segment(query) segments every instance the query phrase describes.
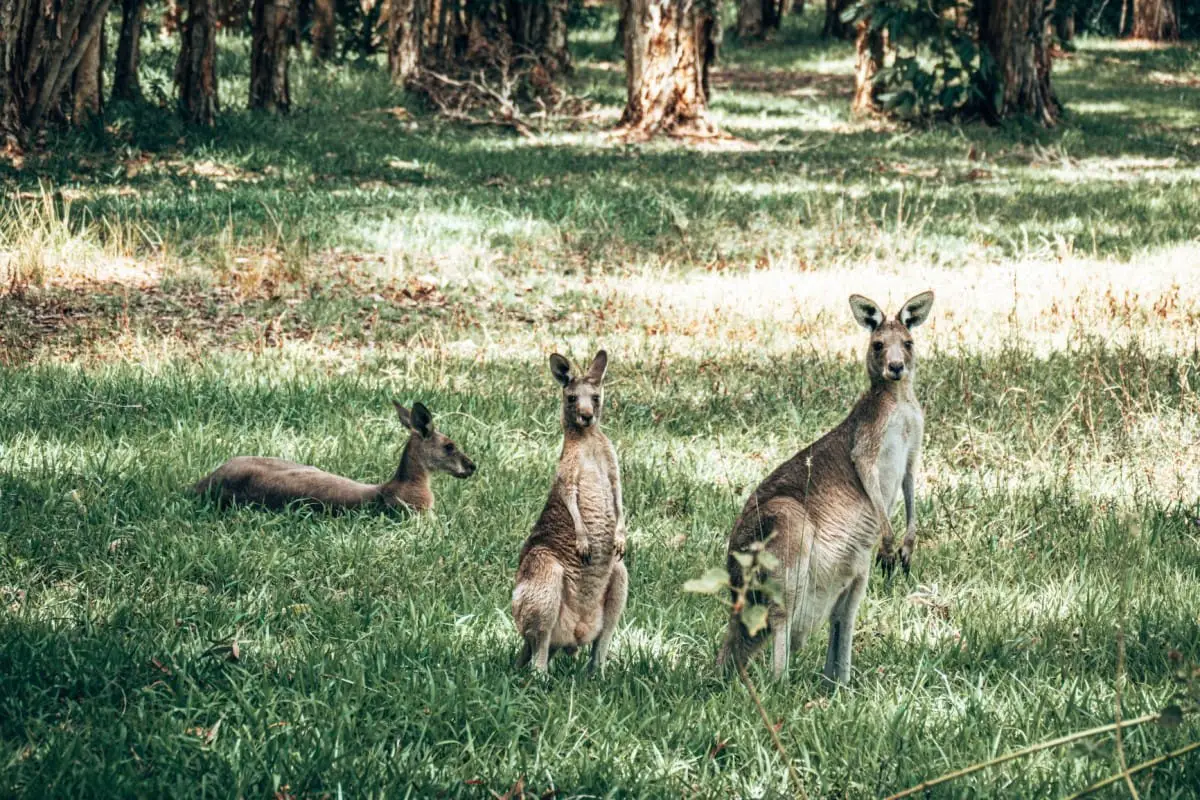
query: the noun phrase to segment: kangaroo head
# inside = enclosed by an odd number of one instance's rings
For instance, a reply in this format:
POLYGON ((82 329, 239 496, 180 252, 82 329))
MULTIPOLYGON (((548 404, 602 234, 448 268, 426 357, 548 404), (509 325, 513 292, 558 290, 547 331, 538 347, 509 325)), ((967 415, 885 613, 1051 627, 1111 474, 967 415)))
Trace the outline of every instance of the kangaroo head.
POLYGON ((570 362, 564 357, 556 352, 550 356, 551 373, 563 388, 562 418, 565 426, 572 429, 582 431, 599 423, 603 398, 603 381, 607 365, 607 355, 605 350, 599 350, 587 371, 581 375, 573 374, 570 362))
POLYGON ((407 457, 421 465, 428 471, 446 472, 457 478, 468 478, 476 471, 476 466, 457 446, 453 441, 435 429, 430 411, 420 402, 414 403, 411 411, 397 402, 393 401, 402 424, 411 431, 406 450, 407 457))
POLYGON ((928 319, 934 297, 932 290, 917 295, 907 301, 893 319, 886 318, 879 304, 858 294, 850 295, 850 305, 857 322, 871 332, 870 342, 866 357, 868 373, 872 381, 901 381, 910 376, 915 368, 916 360, 911 330, 928 319))

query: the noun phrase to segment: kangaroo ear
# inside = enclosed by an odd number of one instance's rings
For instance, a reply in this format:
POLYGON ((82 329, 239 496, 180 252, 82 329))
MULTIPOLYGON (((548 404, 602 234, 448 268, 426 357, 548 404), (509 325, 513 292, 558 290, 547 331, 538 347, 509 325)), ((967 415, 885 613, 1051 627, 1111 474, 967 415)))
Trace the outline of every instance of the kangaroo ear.
POLYGON ((411 412, 397 401, 392 401, 402 425, 408 429, 412 429, 413 425, 411 412))
POLYGON ((608 356, 605 350, 601 349, 594 358, 589 368, 586 376, 590 383, 601 384, 606 372, 608 356))
POLYGON ((855 318, 861 326, 873 331, 879 327, 884 321, 884 315, 878 304, 862 295, 852 294, 849 299, 850 305, 855 318))
POLYGON ((923 323, 929 316, 934 298, 934 293, 929 290, 913 297, 907 301, 897 314, 897 318, 906 328, 911 329, 923 323))
POLYGON ((415 402, 412 411, 412 429, 414 430, 424 438, 429 438, 433 432, 433 420, 431 412, 420 402, 415 402))
POLYGON ((571 366, 567 359, 558 353, 553 353, 550 357, 550 367, 553 375, 557 382, 564 387, 568 385, 571 379, 571 366))

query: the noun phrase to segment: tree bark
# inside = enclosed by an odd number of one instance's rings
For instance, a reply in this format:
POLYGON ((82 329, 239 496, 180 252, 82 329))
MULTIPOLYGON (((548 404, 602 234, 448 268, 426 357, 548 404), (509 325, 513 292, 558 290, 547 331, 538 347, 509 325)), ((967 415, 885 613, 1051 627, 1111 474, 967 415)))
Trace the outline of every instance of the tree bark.
POLYGON ((790 13, 799 16, 804 14, 806 4, 805 0, 793 0, 790 9, 790 13))
POLYGON ((294 24, 295 0, 254 0, 252 21, 253 33, 251 52, 251 70, 249 108, 274 112, 287 112, 290 108, 290 90, 288 72, 288 54, 290 33, 294 24))
POLYGON ((190 123, 208 126, 214 125, 218 106, 218 97, 215 49, 215 17, 211 0, 188 0, 187 18, 181 25, 181 47, 175 70, 175 82, 182 114, 190 123))
POLYGON ((330 59, 335 55, 336 47, 336 29, 335 0, 314 0, 312 8, 313 17, 311 31, 312 54, 316 60, 323 61, 330 59))
POLYGON ((389 34, 388 55, 389 69, 393 83, 403 86, 416 77, 421 65, 425 24, 428 8, 426 0, 390 0, 388 27, 389 34))
POLYGON ((852 25, 842 20, 841 14, 852 4, 853 0, 826 0, 826 11, 822 35, 827 38, 851 39, 854 35, 854 29, 852 25))
POLYGON ((982 75, 981 84, 986 113, 995 121, 1008 117, 1024 115, 1049 128, 1057 122, 1060 107, 1051 85, 1050 37, 1046 23, 1046 0, 979 0, 978 7, 981 45, 987 49, 994 63, 991 73, 982 75))
POLYGON ((736 32, 739 39, 746 40, 763 39, 770 30, 778 30, 782 22, 784 0, 739 0, 738 4, 737 27, 736 32))
POLYGON ((71 120, 74 124, 79 125, 102 113, 103 76, 102 71, 104 43, 104 29, 102 25, 98 34, 92 37, 89 43, 84 48, 82 57, 72 76, 71 95, 71 120))
POLYGON ((1072 6, 1057 15, 1054 22, 1055 26, 1055 32, 1059 40, 1064 44, 1068 44, 1074 41, 1076 26, 1075 8, 1072 6))
MULTIPOLYGON (((110 0, 77 0, 71 4, 63 0, 0 0, 0 145, 24 145, 41 129, 48 118, 65 119, 73 115, 75 80, 81 64, 99 39, 110 0)), ((95 72, 98 80, 98 71, 85 66, 84 73, 95 72)))
POLYGON ((625 52, 627 87, 627 104, 620 124, 627 134, 644 137, 662 133, 689 135, 714 135, 717 129, 707 113, 710 68, 714 60, 719 37, 716 17, 696 0, 628 0, 630 12, 626 23, 625 52))
POLYGON ((570 57, 567 45, 567 24, 568 0, 507 0, 506 15, 514 56, 535 58, 552 74, 567 72, 570 67, 570 57))
POLYGON ((878 88, 875 84, 875 77, 884 64, 884 35, 882 30, 871 31, 870 18, 857 20, 856 51, 855 91, 852 109, 855 114, 870 114, 878 110, 878 88))
POLYGON ((112 95, 114 99, 130 101, 140 99, 141 95, 138 67, 140 59, 140 38, 142 27, 142 16, 146 0, 122 0, 122 20, 116 57, 114 81, 112 95))
POLYGON ((1180 36, 1177 11, 1174 0, 1133 0, 1133 20, 1131 38, 1151 41, 1177 41, 1180 36))

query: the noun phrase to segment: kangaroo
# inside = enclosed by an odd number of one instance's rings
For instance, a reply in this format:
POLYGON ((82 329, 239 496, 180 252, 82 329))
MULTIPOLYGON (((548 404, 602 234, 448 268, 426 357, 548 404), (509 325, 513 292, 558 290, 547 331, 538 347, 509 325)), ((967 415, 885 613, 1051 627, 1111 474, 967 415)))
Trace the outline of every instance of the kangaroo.
POLYGON ((381 484, 365 484, 308 466, 277 458, 245 456, 230 459, 193 486, 194 491, 205 496, 215 493, 222 506, 232 503, 257 504, 277 509, 294 502, 323 506, 330 510, 352 508, 380 503, 389 508, 404 507, 418 511, 433 509, 434 497, 430 484, 430 472, 446 472, 457 478, 469 478, 476 470, 476 465, 448 438, 434 429, 431 412, 420 402, 414 404, 411 412, 397 402, 393 402, 402 424, 411 432, 393 479, 381 484))
POLYGON ((577 648, 591 643, 589 673, 603 668, 611 640, 627 600, 628 574, 623 560, 626 538, 620 475, 615 449, 599 428, 607 354, 601 349, 584 375, 573 377, 568 360, 556 353, 550 357, 551 372, 563 389, 562 410, 563 446, 548 500, 521 551, 512 604, 513 616, 525 644, 516 665, 519 669, 532 661, 534 670, 545 673, 552 654, 560 649, 573 654, 577 648))
MULTIPOLYGON (((858 323, 872 332, 865 362, 871 384, 842 423, 777 468, 753 492, 731 530, 727 566, 733 588, 746 586, 742 566, 734 556, 761 541, 779 563, 769 570, 759 567, 759 577, 775 580, 782 589, 782 605, 768 600, 767 627, 751 637, 737 614, 732 615, 718 662, 724 666, 731 657, 739 669, 770 636, 774 634, 773 670, 778 679, 786 674, 790 648, 799 649, 826 618, 831 626, 823 676, 833 683, 847 683, 850 677, 854 620, 868 583, 871 551, 882 533, 882 542, 876 559, 889 579, 895 567, 894 537, 889 514, 900 490, 904 496, 907 527, 899 558, 907 575, 915 544, 914 473, 918 466, 924 419, 912 386, 916 363, 911 330, 928 319, 934 297, 929 291, 908 299, 894 319, 886 319, 879 304, 859 295, 850 295, 850 306, 858 323)), ((762 593, 751 591, 747 601, 763 604, 762 593)))

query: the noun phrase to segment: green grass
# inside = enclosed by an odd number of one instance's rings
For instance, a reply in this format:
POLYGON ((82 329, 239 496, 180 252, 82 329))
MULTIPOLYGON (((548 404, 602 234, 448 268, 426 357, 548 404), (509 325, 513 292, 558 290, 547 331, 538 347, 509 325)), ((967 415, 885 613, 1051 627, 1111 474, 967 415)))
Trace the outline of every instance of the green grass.
MULTIPOLYGON (((669 142, 629 148, 606 140, 622 84, 605 29, 579 35, 574 89, 597 99, 596 117, 575 129, 557 120, 535 139, 438 123, 373 70, 295 66, 297 113, 280 121, 243 112, 245 42, 222 40, 223 117, 215 133, 180 128, 166 109, 112 109, 113 133, 52 136, 46 154, 0 176, 23 195, 0 214, 0 256, 29 279, 0 298, 0 794, 7 796, 493 796, 522 779, 532 796, 780 797, 786 773, 743 689, 712 665, 725 614, 714 600, 682 593, 682 582, 722 562, 726 536, 746 494, 772 467, 839 421, 864 385, 861 346, 844 298, 857 290, 892 305, 927 286, 939 293, 931 323, 917 333, 927 430, 915 572, 889 586, 875 575, 859 618, 852 685, 832 696, 821 688, 822 641, 795 655, 787 683, 773 683, 763 662, 751 672, 812 797, 876 797, 1001 752, 1113 720, 1117 625, 1125 629, 1124 718, 1162 709, 1177 692, 1171 650, 1200 663, 1200 300, 1192 288, 1200 235, 1198 51, 1187 48, 1146 51, 1086 40, 1055 81, 1071 113, 1059 130, 852 123, 845 112, 851 48, 815 42, 808 19, 765 47, 725 47, 715 114, 751 147, 695 151, 669 142), (518 549, 545 499, 558 451, 557 394, 544 359, 557 348, 581 360, 602 344, 612 354, 606 428, 621 457, 630 530, 630 599, 605 676, 586 679, 583 659, 555 659, 548 682, 511 669, 518 647, 508 608, 518 549), (219 511, 188 496, 184 487, 232 454, 279 455, 372 481, 393 470, 403 440, 388 399, 422 400, 481 469, 470 481, 437 480, 438 512, 420 517, 219 511)), ((1058 797, 1117 771, 1113 741, 1105 737, 985 771, 933 791, 935 797, 1058 797)), ((1136 763, 1200 738, 1193 716, 1174 729, 1147 725, 1125 734, 1127 761, 1136 763)), ((1200 758, 1156 768, 1143 797, 1195 798, 1200 758)), ((171 52, 147 52, 148 73, 169 78, 171 52)))

